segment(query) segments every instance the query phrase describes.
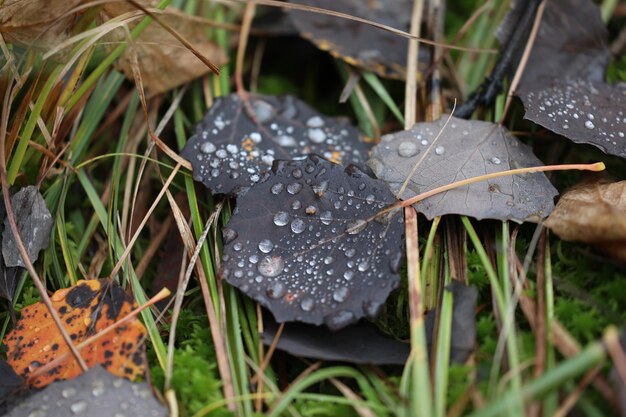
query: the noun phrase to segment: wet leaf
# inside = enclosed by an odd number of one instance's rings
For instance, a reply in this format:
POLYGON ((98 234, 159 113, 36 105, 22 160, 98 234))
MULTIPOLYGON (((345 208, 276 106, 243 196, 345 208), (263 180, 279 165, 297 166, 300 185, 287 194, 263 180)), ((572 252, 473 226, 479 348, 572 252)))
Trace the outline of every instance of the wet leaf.
MULTIPOLYGON (((278 341, 277 348, 295 356, 330 361, 337 361, 360 364, 395 365, 405 365, 410 351, 410 344, 396 340, 391 337, 380 332, 374 324, 366 321, 361 321, 344 328, 340 332, 335 332, 324 327, 301 323, 287 323, 278 341)), ((271 344, 280 325, 269 317, 264 320, 263 342, 267 345, 271 344)))
MULTIPOLYGON (((3 262, 0 262, 0 298, 3 298, 9 301, 12 301, 18 281, 24 269, 19 267, 5 268, 3 262)), ((11 309, 13 304, 10 304, 11 309)))
POLYGON ((601 246, 604 250, 625 261, 626 261, 626 181, 612 183, 603 183, 597 182, 582 184, 563 194, 560 199, 554 211, 544 224, 562 239, 586 242, 601 246))
POLYGON ((599 8, 590 0, 555 0, 546 3, 541 25, 517 92, 526 110, 526 118, 576 142, 590 144, 609 154, 626 157, 626 85, 610 86, 603 81, 610 55, 607 43, 607 31, 600 16, 599 8))
MULTIPOLYGON (((408 40, 397 35, 363 23, 322 14, 296 10, 291 10, 290 14, 293 22, 303 37, 312 41, 319 48, 326 51, 352 65, 358 66, 374 72, 384 77, 405 78, 407 57, 408 40)), ((380 0, 374 1, 352 0, 290 0, 291 2, 340 12, 390 26, 405 31, 409 30, 413 0, 380 0)), ((424 63, 429 61, 429 51, 425 48, 420 48, 420 61, 424 63)))
POLYGON ((270 168, 274 159, 287 160, 310 153, 317 153, 337 163, 365 162, 368 147, 359 131, 343 120, 323 116, 293 96, 251 96, 247 104, 236 94, 217 99, 204 119, 196 128, 196 133, 190 138, 181 155, 193 165, 194 180, 201 182, 215 194, 233 194, 258 182, 263 174, 270 168))
POLYGON ((99 366, 95 367, 71 380, 56 382, 27 398, 7 413, 5 417, 39 416, 44 417, 79 416, 83 415, 93 417, 130 416, 142 416, 165 417, 170 416, 167 407, 157 401, 153 394, 149 385, 145 382, 133 383, 110 373, 99 366))
POLYGON ((302 161, 277 161, 265 179, 237 198, 237 209, 224 231, 225 243, 221 276, 270 310, 278 322, 295 321, 317 324, 325 323, 332 329, 342 328, 364 316, 374 317, 392 289, 398 285, 399 279, 398 269, 402 258, 403 220, 401 215, 376 216, 382 209, 395 200, 384 182, 372 179, 355 166, 341 167, 312 154, 302 161))
MULTIPOLYGON (((467 286, 458 281, 454 280, 444 289, 453 293, 453 308, 452 323, 450 345, 450 362, 464 363, 474 349, 476 342, 476 319, 475 315, 477 296, 477 289, 473 286, 467 286)), ((426 317, 425 323, 429 349, 431 348, 433 337, 433 332, 435 327, 436 311, 431 311, 426 317)))
MULTIPOLYGON (((22 189, 12 196, 11 200, 20 236, 26 248, 31 262, 36 262, 39 252, 47 247, 49 243, 50 234, 53 224, 53 220, 43 198, 36 187, 29 186, 22 189)), ((17 245, 9 224, 8 219, 5 219, 2 243, 2 252, 5 264, 8 267, 25 266, 18 250, 17 245)))
MULTIPOLYGON (((143 84, 149 94, 153 95, 162 93, 184 84, 210 72, 210 69, 178 40, 158 23, 152 22, 139 36, 134 43, 134 49, 129 47, 116 62, 116 68, 125 74, 127 78, 133 80, 132 56, 136 53, 142 77, 143 84)), ((219 66, 227 63, 227 57, 225 53, 218 45, 211 41, 206 33, 206 26, 194 20, 188 16, 169 7, 166 13, 158 15, 161 21, 172 28, 192 44, 195 48, 215 65, 219 66)), ((105 7, 101 15, 101 19, 108 20, 116 17, 123 13, 136 10, 133 6, 122 3, 113 3, 105 7)), ((127 41, 124 30, 120 28, 111 32, 107 39, 114 46, 127 41)))
POLYGON ((66 39, 75 20, 79 13, 72 10, 86 1, 82 0, 6 0, 0 3, 0 32, 6 42, 15 43, 47 49, 56 45, 66 39))
MULTIPOLYGON (((53 304, 72 339, 78 343, 104 329, 129 313, 136 307, 132 298, 124 292, 122 288, 111 280, 97 280, 79 281, 75 286, 56 291, 51 297, 53 304)), ((3 342, 7 347, 7 360, 20 376, 27 377, 39 368, 69 350, 42 301, 23 308, 21 317, 14 329, 6 335, 3 342)), ((142 342, 147 332, 139 320, 135 319, 116 328, 79 351, 89 366, 100 364, 106 369, 119 376, 132 379, 143 374, 145 368, 144 347, 142 342)), ((42 387, 56 380, 74 378, 82 372, 71 354, 66 360, 31 381, 33 387, 42 387)))
MULTIPOLYGON (((361 321, 335 332, 326 328, 302 323, 287 323, 277 342, 277 348, 295 356, 330 361, 338 361, 361 364, 402 365, 406 363, 410 350, 410 345, 393 338, 380 332, 374 324, 366 321, 361 321)), ((453 309, 450 360, 462 364, 474 349, 476 336, 475 310, 476 306, 477 292, 475 288, 453 281, 445 290, 453 293, 453 309)), ((279 325, 267 314, 264 319, 263 342, 268 346, 274 341, 279 325)), ((425 318, 427 344, 431 350, 436 315, 436 311, 430 311, 425 318)))
POLYGON ((22 385, 22 379, 17 375, 13 369, 4 359, 0 358, 0 407, 6 403, 15 393, 19 391, 22 385))
MULTIPOLYGON (((415 171, 401 197, 406 199, 441 186, 464 179, 511 169, 542 165, 528 146, 521 143, 504 128, 492 123, 473 120, 469 121, 452 117, 442 134, 415 171)), ((554 206, 553 199, 558 193, 542 172, 529 174, 509 176, 476 183, 433 196, 416 204, 416 209, 430 219, 447 214, 459 214, 481 219, 513 220, 518 222, 537 221, 549 215, 554 206)), ((381 143, 373 149, 371 158, 368 163, 378 177, 388 182, 392 190, 397 193, 415 165, 420 161, 448 118, 444 116, 436 122, 417 123, 412 129, 384 136, 381 143)))

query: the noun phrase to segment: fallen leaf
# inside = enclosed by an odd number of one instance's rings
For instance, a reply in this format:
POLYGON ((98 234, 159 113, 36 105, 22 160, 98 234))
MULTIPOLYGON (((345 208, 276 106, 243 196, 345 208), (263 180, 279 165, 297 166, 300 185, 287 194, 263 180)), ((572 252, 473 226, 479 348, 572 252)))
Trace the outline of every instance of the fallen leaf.
MULTIPOLYGON (((56 291, 50 298, 73 342, 78 343, 97 333, 131 312, 136 306, 132 298, 124 292, 120 286, 112 281, 103 279, 97 280, 79 281, 75 286, 56 291)), ((27 378, 35 371, 69 350, 44 304, 39 302, 22 309, 21 316, 16 325, 5 337, 3 342, 7 347, 7 360, 21 377, 27 378)), ((144 347, 142 343, 146 333, 144 326, 137 319, 133 319, 99 338, 79 351, 89 367, 100 364, 106 369, 118 376, 133 379, 143 374, 145 368, 144 347)), ((82 371, 71 354, 66 360, 30 381, 31 385, 38 388, 45 386, 54 380, 74 378, 82 371)))
MULTIPOLYGON (((361 321, 335 332, 324 327, 301 323, 286 323, 283 331, 278 339, 277 348, 294 356, 329 361, 338 361, 359 364, 398 365, 404 365, 409 355, 410 349, 409 343, 399 341, 379 331, 375 325, 366 321, 361 321)), ((264 344, 268 345, 272 343, 280 325, 269 316, 264 319, 264 330, 262 334, 264 344)))
MULTIPOLYGON (((457 363, 464 363, 475 348, 476 340, 476 319, 475 315, 477 296, 477 289, 473 286, 467 286, 458 281, 454 280, 445 288, 445 291, 450 291, 453 296, 453 309, 450 342, 450 361, 457 363)), ((426 317, 425 322, 426 332, 429 349, 431 349, 437 312, 433 309, 426 317)))
POLYGON ((4 417, 22 417, 26 416, 39 417, 60 417, 85 415, 90 417, 135 416, 169 417, 169 410, 155 398, 147 382, 134 383, 113 375, 98 365, 71 380, 56 382, 25 399, 8 412, 4 417))
MULTIPOLYGON (((13 298, 18 281, 24 269, 19 267, 15 267, 5 268, 3 262, 0 262, 0 298, 4 298, 10 302, 14 299, 13 298)), ((12 308, 12 303, 9 303, 9 307, 12 308)))
POLYGON ((597 182, 582 184, 563 194, 559 200, 555 209, 548 219, 544 224, 562 239, 578 241, 599 245, 605 250, 626 261, 626 181, 612 183, 603 183, 597 182))
MULTIPOLYGON (((43 198, 36 187, 29 186, 22 189, 12 196, 11 200, 20 236, 28 253, 31 262, 35 262, 40 251, 47 248, 53 224, 53 220, 43 198)), ((2 243, 2 253, 6 267, 24 267, 25 265, 17 248, 17 245, 9 224, 8 219, 5 219, 2 243)))
MULTIPOLYGON (((444 116, 435 122, 417 123, 412 129, 383 136, 381 143, 373 149, 371 158, 368 163, 378 178, 384 179, 395 193, 399 192, 404 182, 410 175, 415 165, 422 159, 400 198, 405 200, 435 188, 468 178, 518 168, 542 165, 529 148, 514 137, 502 126, 487 122, 452 118, 428 154, 424 155, 437 135, 442 129, 448 117, 444 116)), ((554 206, 553 199, 558 193, 542 172, 502 177, 472 184, 435 195, 415 204, 415 208, 429 219, 446 214, 466 215, 479 219, 513 220, 518 222, 537 221, 549 215, 554 206)))
MULTIPOLYGON (((158 23, 153 21, 138 37, 134 42, 134 47, 130 45, 116 62, 116 68, 125 74, 128 79, 133 79, 133 54, 136 54, 144 86, 150 95, 154 95, 162 93, 189 82, 210 72, 210 69, 178 40, 158 23)), ((161 22, 169 26, 187 40, 198 51, 214 64, 220 66, 226 63, 228 59, 225 53, 217 44, 210 40, 206 32, 207 26, 172 8, 168 8, 165 13, 158 15, 161 22)), ((100 16, 100 20, 105 21, 116 17, 123 13, 136 10, 133 6, 122 3, 114 3, 104 8, 100 16)), ((111 32, 107 37, 107 41, 115 45, 126 42, 126 37, 124 29, 120 28, 111 32)))
POLYGON ((79 13, 73 10, 86 1, 82 0, 6 0, 0 3, 0 32, 6 42, 15 43, 47 49, 57 45, 68 37, 69 32, 79 13))
MULTIPOLYGON (((337 332, 324 327, 301 323, 286 323, 275 347, 294 356, 329 361, 337 361, 360 364, 395 365, 405 365, 410 352, 410 344, 395 339, 381 332, 374 324, 363 320, 346 327, 337 332)), ((476 341, 476 331, 475 314, 477 291, 473 286, 466 286, 454 280, 445 290, 453 292, 453 307, 450 360, 457 363, 464 363, 474 348, 476 341)), ((277 333, 279 325, 270 315, 264 315, 264 330, 262 334, 264 344, 271 345, 277 333)), ((426 316, 425 321, 427 344, 430 352, 435 328, 436 311, 432 310, 426 316)))
MULTIPOLYGON (((328 52, 352 65, 358 66, 374 72, 381 76, 405 79, 406 73, 408 39, 364 23, 323 14, 297 10, 290 10, 292 21, 302 36, 310 40, 319 48, 328 52)), ((405 31, 409 31, 413 0, 378 0, 374 1, 352 0, 290 0, 290 2, 339 12, 372 21, 405 31)), ((429 49, 420 47, 420 63, 429 63, 429 49)))
POLYGON ((4 359, 0 358, 0 411, 7 401, 8 401, 21 389, 23 381, 15 372, 13 369, 4 359))
POLYGON ((575 142, 594 145, 606 153, 626 158, 626 84, 610 85, 605 82, 604 78, 610 54, 607 42, 607 32, 598 7, 590 0, 553 0, 546 3, 541 25, 516 93, 524 103, 527 118, 538 124, 575 142))
POLYGON ((194 180, 201 182, 215 194, 234 194, 260 181, 262 174, 270 168, 275 158, 287 160, 311 153, 317 153, 336 163, 364 163, 369 147, 358 130, 344 120, 323 116, 293 96, 272 96, 252 95, 246 104, 237 94, 231 95, 217 99, 201 123, 197 125, 196 131, 180 154, 192 164, 194 180))
POLYGON ((399 283, 398 269, 402 260, 403 220, 402 215, 377 215, 382 209, 395 200, 385 183, 371 178, 353 165, 344 168, 312 154, 302 161, 277 161, 266 178, 237 198, 237 208, 224 231, 224 250, 221 276, 229 282, 270 310, 278 322, 299 321, 318 325, 324 323, 333 330, 343 327, 364 316, 375 317, 388 295, 399 283))

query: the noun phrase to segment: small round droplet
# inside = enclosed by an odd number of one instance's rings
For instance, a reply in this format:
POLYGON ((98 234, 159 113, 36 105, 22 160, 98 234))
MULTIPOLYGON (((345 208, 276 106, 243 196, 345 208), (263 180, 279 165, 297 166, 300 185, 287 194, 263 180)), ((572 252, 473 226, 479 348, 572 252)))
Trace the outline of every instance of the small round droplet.
POLYGON ((322 127, 324 124, 324 122, 322 118, 318 116, 314 116, 310 118, 309 118, 306 123, 308 127, 317 128, 322 127))
POLYGON ((310 297, 306 297, 302 299, 300 303, 300 307, 303 311, 307 312, 311 311, 314 307, 314 301, 310 297))
POLYGON ((233 245, 233 250, 235 250, 237 252, 241 251, 243 248, 243 244, 240 242, 238 242, 233 245))
POLYGON ((288 147, 292 147, 297 145, 297 143, 295 139, 291 136, 285 135, 281 135, 276 138, 277 143, 281 146, 288 147))
POLYGON ((76 389, 72 387, 67 387, 62 390, 62 396, 67 399, 73 397, 76 393, 76 389))
POLYGON ((284 284, 282 282, 278 281, 272 281, 274 282, 270 283, 266 289, 266 292, 269 297, 273 299, 278 299, 282 297, 286 292, 286 288, 284 284))
POLYGON ((92 389, 92 394, 95 398, 96 397, 102 396, 105 392, 104 381, 97 379, 99 380, 95 380, 92 384, 93 388, 92 389))
POLYGON ((200 148, 201 152, 205 154, 209 154, 215 152, 216 148, 215 145, 211 142, 204 142, 201 146, 200 148))
POLYGON ((283 271, 285 266, 282 257, 278 256, 264 256, 258 264, 258 270, 263 276, 271 278, 280 275, 283 271))
POLYGON ((293 178, 298 179, 302 178, 302 170, 298 168, 293 170, 292 175, 293 178))
POLYGON ((320 128, 311 128, 309 129, 308 130, 308 137, 311 141, 311 142, 319 144, 324 142, 326 139, 326 135, 322 129, 320 128))
POLYGON ((306 224, 303 220, 299 218, 295 218, 291 223, 291 229, 293 233, 299 234, 303 232, 306 228, 306 224))
POLYGON ((343 302, 347 299, 349 295, 349 291, 348 288, 344 287, 340 287, 333 292, 333 300, 339 303, 343 302))
POLYGON ((79 414, 88 409, 88 403, 85 401, 78 401, 70 406, 70 410, 75 414, 79 414))
POLYGON ((287 189, 288 193, 292 195, 296 195, 297 194, 301 191, 302 187, 302 184, 295 182, 297 183, 292 183, 288 184, 287 189))
POLYGON ((364 261, 360 263, 359 262, 358 269, 360 272, 364 272, 368 270, 369 268, 369 263, 366 261, 364 261))
POLYGON ((353 312, 349 311, 342 310, 326 317, 324 319, 325 324, 332 330, 338 330, 355 321, 355 317, 353 312))
POLYGON ((351 258, 356 254, 356 250, 353 248, 348 248, 347 250, 346 248, 345 255, 346 257, 351 258))
POLYGON ((372 204, 374 202, 375 198, 375 196, 371 194, 366 197, 366 203, 368 204, 372 204))
POLYGON ((490 162, 496 165, 497 165, 501 164, 501 160, 497 157, 492 157, 491 159, 490 157, 490 162))
POLYGON ((354 276, 354 272, 350 270, 348 270, 344 272, 343 276, 345 280, 350 281, 353 277, 354 276))
POLYGON ((258 246, 259 250, 263 253, 268 253, 272 250, 274 246, 272 242, 268 239, 265 239, 261 241, 258 246))
POLYGON ((299 210, 302 206, 301 202, 298 200, 292 202, 291 207, 293 210, 299 210))
POLYGON ((329 225, 332 223, 333 219, 332 213, 329 211, 325 211, 320 214, 320 218, 321 222, 325 225, 329 225))
POLYGON ((289 222, 289 214, 285 212, 281 211, 280 211, 275 214, 275 215, 273 220, 275 225, 280 226, 284 226, 288 224, 289 222))
POLYGON ((324 258, 324 264, 328 265, 332 263, 333 262, 333 258, 330 256, 328 256, 324 258))
POLYGON ((420 151, 415 143, 416 142, 408 141, 404 141, 399 145, 398 150, 398 154, 403 157, 411 157, 415 155, 420 151))
POLYGON ((42 409, 37 409, 28 414, 28 417, 46 417, 47 415, 46 411, 42 409))
POLYGON ((224 244, 228 244, 235 240, 238 236, 238 233, 233 229, 226 227, 222 229, 222 234, 223 242, 224 244))
POLYGON ((314 206, 314 205, 310 205, 306 207, 305 211, 307 215, 315 215, 317 212, 317 207, 314 206))
POLYGON ((271 190, 272 194, 276 195, 280 194, 283 190, 284 188, 284 184, 280 183, 275 183, 277 184, 272 185, 271 190))
POLYGON ((367 225, 367 221, 366 221, 362 219, 357 219, 357 220, 348 224, 345 230, 346 233, 352 235, 357 234, 364 230, 365 229, 367 225))
POLYGON ((593 130, 595 127, 594 123, 590 120, 587 120, 585 123, 585 127, 590 130, 593 130))
POLYGON ((445 152, 445 148, 442 146, 437 146, 435 149, 435 153, 438 155, 443 155, 445 152))

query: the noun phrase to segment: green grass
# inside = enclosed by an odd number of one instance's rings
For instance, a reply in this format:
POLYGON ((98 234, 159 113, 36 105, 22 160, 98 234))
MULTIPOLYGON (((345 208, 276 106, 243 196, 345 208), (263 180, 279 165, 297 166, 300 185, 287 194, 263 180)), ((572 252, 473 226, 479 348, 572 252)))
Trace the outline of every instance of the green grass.
MULTIPOLYGON (((49 247, 35 265, 50 291, 71 286, 79 279, 111 276, 131 291, 139 305, 150 298, 162 252, 151 258, 145 270, 137 270, 164 221, 180 212, 189 212, 181 222, 173 221, 171 228, 184 236, 188 252, 192 253, 216 207, 222 207, 200 249, 184 299, 174 345, 171 382, 182 416, 371 416, 524 415, 531 403, 541 404, 541 415, 552 415, 586 372, 600 364, 605 379, 612 363, 601 343, 611 325, 621 326, 626 317, 623 267, 596 259, 593 248, 549 237, 545 247, 538 247, 531 259, 527 286, 516 293, 517 262, 523 262, 535 229, 534 225, 521 225, 513 253, 511 235, 516 225, 498 222, 476 222, 466 218, 419 219, 420 264, 411 269, 419 272, 420 282, 403 267, 402 284, 390 297, 376 323, 381 330, 411 345, 414 354, 405 367, 365 367, 334 363, 320 363, 276 353, 265 369, 261 369, 267 348, 261 349, 257 305, 218 278, 222 228, 228 221, 234 202, 214 199, 183 168, 175 174, 165 194, 161 193, 177 162, 154 148, 147 132, 144 111, 136 87, 112 65, 128 46, 124 42, 107 52, 99 40, 89 37, 72 42, 67 53, 77 62, 73 67, 44 57, 41 51, 10 43, 0 57, 0 98, 12 87, 12 94, 3 105, 7 132, 17 131, 7 162, 7 180, 14 189, 37 182, 55 221, 49 247), (468 237, 464 250, 469 283, 479 288, 476 350, 466 364, 448 364, 454 303, 449 292, 438 298, 438 288, 454 279, 450 266, 452 251, 444 223, 458 222, 457 232, 468 237), (559 322, 582 348, 568 357, 549 331, 538 336, 534 329, 520 304, 535 301, 540 293, 546 295, 545 322, 548 327, 559 322), (422 321, 410 322, 411 287, 418 284, 427 309, 439 309, 438 343, 428 358, 422 321), (154 210, 127 256, 123 256, 135 231, 131 229, 154 203, 154 210), (538 346, 546 346, 545 367, 535 375, 533 359, 538 346), (50 163, 34 143, 57 155, 67 146, 59 161, 42 176, 50 163), (11 58, 24 83, 16 84, 6 61, 11 58), (61 127, 64 135, 49 143, 50 133, 61 127), (30 98, 32 104, 21 111, 21 99, 30 98), (537 286, 538 273, 546 277, 543 286, 537 286), (543 264, 536 255, 544 252, 543 264)), ((404 123, 403 83, 364 72, 345 106, 335 103, 351 70, 344 62, 335 62, 302 41, 291 39, 298 51, 326 59, 314 69, 292 66, 294 57, 280 53, 280 39, 272 39, 258 81, 259 93, 287 92, 306 98, 333 114, 348 115, 370 137, 396 129, 404 123), (323 86, 317 72, 326 71, 332 81, 323 86)), ((206 103, 233 90, 236 34, 224 28, 206 27, 210 37, 230 54, 232 64, 222 66, 220 76, 210 74, 183 87, 146 101, 151 129, 170 116, 160 136, 174 151, 179 151, 206 110, 206 103)), ((152 382, 158 392, 165 388, 171 314, 148 308, 140 316, 148 331, 147 346, 152 382)), ((448 66, 463 83, 460 90, 467 93, 479 84, 495 60, 495 55, 453 51, 448 66)), ((493 31, 508 8, 507 2, 492 2, 489 11, 477 19, 459 44, 485 48, 495 46, 493 31)), ((226 24, 237 23, 237 9, 203 2, 163 0, 157 8, 173 5, 188 13, 226 24)), ((449 41, 482 1, 449 4, 446 37, 449 41)), ((590 384, 575 409, 580 415, 616 414, 590 384)), ((19 314, 22 308, 40 299, 27 274, 22 275, 11 307, 19 314)), ((0 300, 0 337, 13 327, 8 304, 0 300)), ((623 58, 609 68, 611 83, 625 78, 623 58)), ((92 29, 98 26, 89 12, 76 18, 81 28, 92 29)), ((527 128, 515 106, 509 113, 511 126, 527 128)), ((626 163, 606 157, 616 175, 626 174, 626 163)), ((579 178, 563 172, 555 178, 555 184, 572 184, 579 178)), ((129 33, 135 38, 153 19, 143 18, 129 33)), ((566 153, 568 159, 585 159, 584 151, 574 148, 566 153)), ((503 94, 488 114, 502 114, 503 94)), ((615 4, 605 0, 602 14, 608 19, 615 4)), ((254 48, 249 47, 245 58, 251 60, 254 48)), ((550 151, 540 144, 539 153, 550 151)))

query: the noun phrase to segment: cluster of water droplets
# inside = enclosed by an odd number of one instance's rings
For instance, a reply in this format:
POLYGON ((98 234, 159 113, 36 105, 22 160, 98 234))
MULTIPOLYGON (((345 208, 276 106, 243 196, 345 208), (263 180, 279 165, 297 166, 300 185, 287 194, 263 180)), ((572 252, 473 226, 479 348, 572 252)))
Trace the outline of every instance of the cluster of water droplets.
POLYGON ((624 112, 626 97, 625 89, 579 80, 566 79, 554 86, 540 91, 532 91, 523 96, 528 117, 540 124, 575 141, 591 143, 613 154, 626 155, 626 116, 624 112))
POLYGON ((297 157, 307 153, 316 153, 336 162, 363 162, 367 153, 367 146, 361 139, 356 129, 346 124, 339 123, 332 119, 318 115, 311 109, 291 96, 279 97, 251 98, 247 104, 234 94, 217 100, 181 154, 192 163, 195 180, 202 182, 214 192, 227 194, 258 183, 263 173, 269 169, 275 159, 288 159, 297 157))
POLYGON ((240 214, 233 217, 224 232, 225 247, 222 274, 224 278, 270 308, 278 319, 291 320, 298 319, 319 324, 324 319, 330 327, 340 327, 365 314, 373 315, 383 301, 377 299, 377 293, 388 293, 396 284, 401 252, 402 216, 372 219, 393 200, 390 193, 383 186, 373 187, 366 182, 375 181, 360 171, 345 175, 342 168, 315 157, 306 160, 288 163, 276 170, 277 175, 256 186, 238 199, 240 214), (245 237, 241 230, 253 231, 245 237))

